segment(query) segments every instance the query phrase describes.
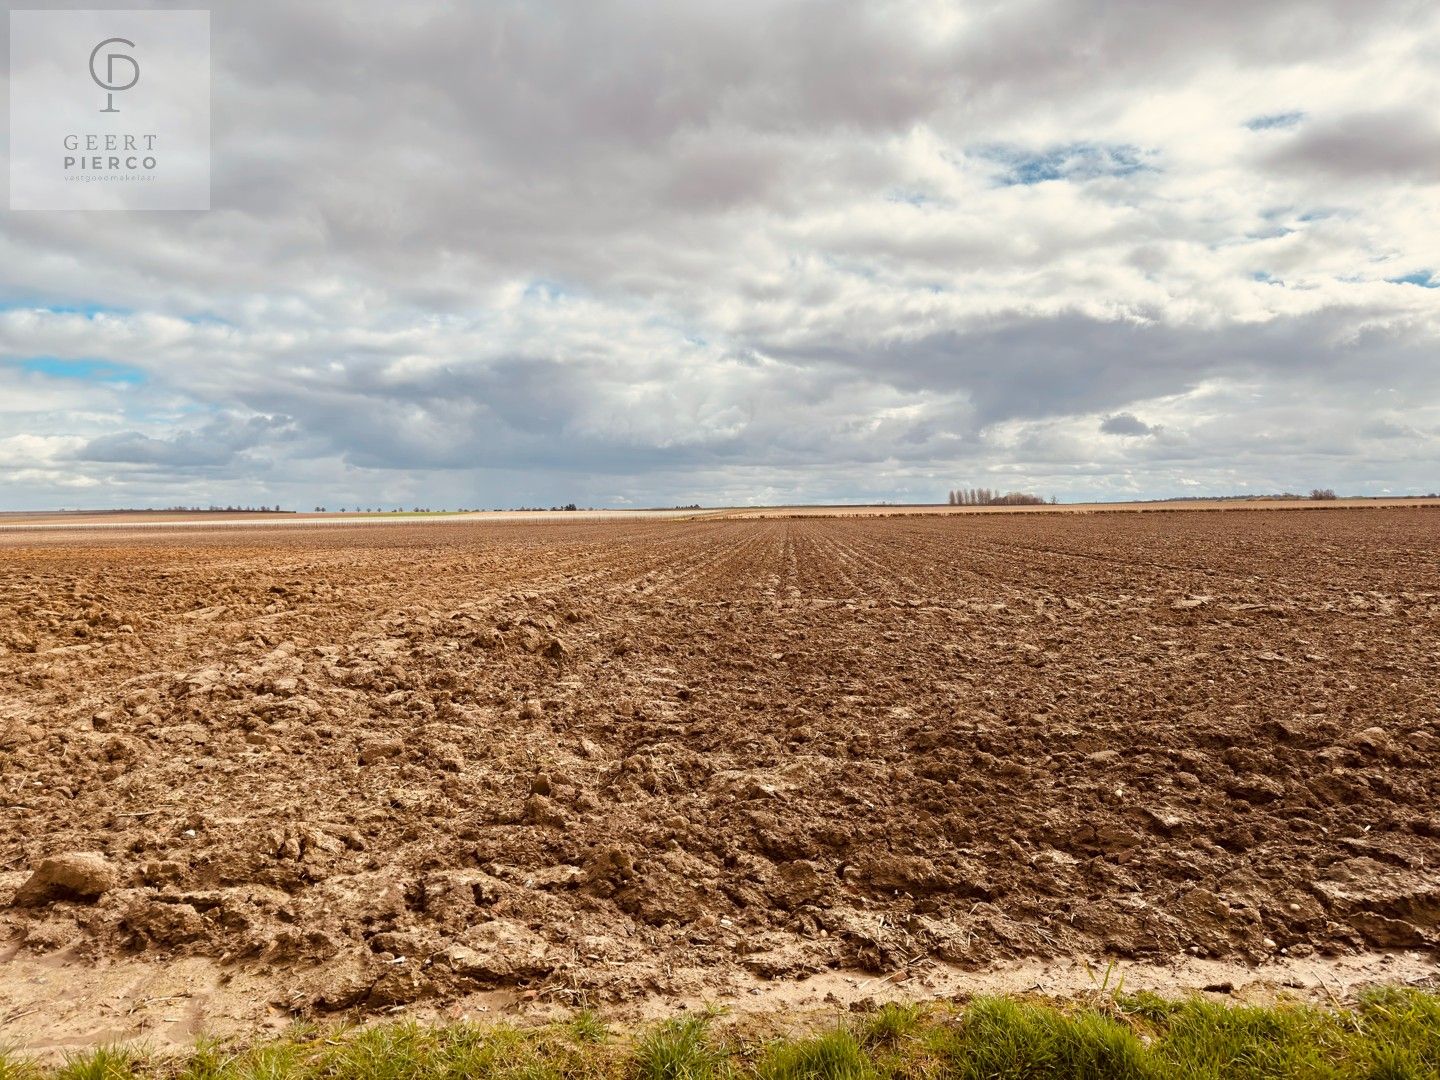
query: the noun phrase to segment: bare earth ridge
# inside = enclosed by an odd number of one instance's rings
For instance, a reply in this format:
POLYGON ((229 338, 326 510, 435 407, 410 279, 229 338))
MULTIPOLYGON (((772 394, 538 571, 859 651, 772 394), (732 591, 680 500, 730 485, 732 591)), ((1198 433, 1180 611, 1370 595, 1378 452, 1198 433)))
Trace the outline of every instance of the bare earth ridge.
POLYGON ((925 968, 1079 956, 1260 962, 1403 949, 1434 958, 1440 919, 1440 509, 1412 507, 1306 513, 1001 514, 681 521, 411 522, 402 525, 0 533, 0 1015, 6 966, 210 960, 297 1009, 382 1009, 496 990, 608 1001, 717 994, 739 986, 857 969, 891 977, 925 968))

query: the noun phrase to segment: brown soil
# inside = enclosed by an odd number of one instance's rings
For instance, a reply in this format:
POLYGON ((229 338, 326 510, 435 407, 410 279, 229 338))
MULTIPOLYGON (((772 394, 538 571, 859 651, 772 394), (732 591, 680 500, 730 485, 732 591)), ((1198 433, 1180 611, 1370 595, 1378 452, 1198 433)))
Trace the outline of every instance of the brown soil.
POLYGON ((284 1007, 381 1009, 499 989, 562 1000, 690 996, 851 968, 884 975, 1044 957, 1270 959, 1440 945, 1440 700, 1440 511, 1416 508, 1303 514, 976 515, 671 522, 413 523, 402 526, 6 534, 0 537, 0 959, 22 964, 57 955, 77 964, 204 957, 269 987, 284 1007))

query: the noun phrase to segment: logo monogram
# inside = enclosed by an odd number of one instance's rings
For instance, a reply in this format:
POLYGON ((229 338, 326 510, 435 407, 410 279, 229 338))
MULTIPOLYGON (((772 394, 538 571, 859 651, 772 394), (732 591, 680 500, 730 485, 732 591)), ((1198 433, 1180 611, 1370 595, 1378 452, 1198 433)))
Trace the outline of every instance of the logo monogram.
MULTIPOLYGON (((104 77, 96 69, 97 54, 108 45, 121 44, 134 48, 134 42, 127 39, 115 37, 102 41, 91 51, 89 68, 92 79, 101 88, 107 91, 106 107, 98 111, 105 113, 119 113, 118 109, 114 107, 114 94, 134 87, 139 82, 140 72, 138 62, 129 54, 114 52, 106 53, 104 77), (116 68, 117 62, 129 65, 131 77, 128 82, 120 83, 116 68)), ((122 66, 121 75, 126 70, 122 66)))

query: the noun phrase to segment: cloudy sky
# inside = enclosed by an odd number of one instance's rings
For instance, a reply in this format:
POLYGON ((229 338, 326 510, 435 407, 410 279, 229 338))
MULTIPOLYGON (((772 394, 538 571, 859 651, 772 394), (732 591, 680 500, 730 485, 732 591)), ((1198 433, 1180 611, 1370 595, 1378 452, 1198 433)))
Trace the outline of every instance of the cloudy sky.
POLYGON ((1429 0, 858 2, 245 2, 212 7, 213 209, 207 212, 0 212, 0 508, 232 503, 472 506, 938 500, 955 485, 1027 489, 1066 500, 1333 488, 1349 494, 1440 490, 1440 7, 1429 0))

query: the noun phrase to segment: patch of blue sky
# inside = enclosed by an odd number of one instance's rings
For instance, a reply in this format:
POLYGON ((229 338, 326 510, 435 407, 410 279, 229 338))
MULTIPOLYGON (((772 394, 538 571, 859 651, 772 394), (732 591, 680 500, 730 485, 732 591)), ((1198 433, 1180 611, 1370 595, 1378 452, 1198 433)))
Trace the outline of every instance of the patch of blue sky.
POLYGON ((26 310, 41 311, 53 314, 78 314, 88 318, 94 318, 101 315, 127 316, 133 313, 130 309, 97 303, 55 304, 18 300, 0 299, 0 311, 26 310))
MULTIPOLYGON (((93 302, 75 303, 48 303, 31 300, 0 299, 0 312, 21 310, 60 315, 75 314, 91 319, 102 316, 127 317, 135 314, 135 309, 93 302)), ((194 314, 177 316, 186 322, 199 326, 210 325, 233 326, 232 321, 212 312, 202 312, 194 314)))
POLYGON ((538 301, 550 303, 575 295, 575 290, 561 282, 551 279, 537 278, 527 284, 523 294, 524 299, 528 301, 538 301))
POLYGON ((1387 282, 1394 284, 1405 284, 1414 285, 1429 289, 1440 288, 1440 277, 1433 271, 1427 269, 1413 272, 1402 276, 1387 278, 1387 282))
POLYGON ((1134 145, 1079 142, 1052 147, 1039 151, 1006 144, 993 144, 972 150, 973 155, 1003 166, 997 182, 1002 186, 1032 185, 1054 181, 1083 181, 1101 178, 1124 177, 1147 171, 1157 171, 1155 167, 1146 163, 1142 151, 1134 145))
POLYGON ((132 366, 99 359, 65 359, 49 356, 38 356, 18 359, 0 360, 0 364, 16 368, 25 373, 49 378, 77 380, 98 384, 119 384, 138 385, 147 382, 149 378, 143 370, 132 366))
POLYGON ((893 189, 885 194, 885 201, 895 203, 902 203, 916 207, 937 206, 939 201, 925 192, 902 189, 893 189))
POLYGON ((839 273, 855 276, 867 281, 876 281, 879 277, 878 269, 873 265, 848 259, 839 258, 829 255, 824 255, 823 260, 825 265, 839 273))
POLYGON ((1253 131, 1258 131, 1291 128, 1300 123, 1307 115, 1302 111, 1297 110, 1286 112, 1256 116, 1245 122, 1243 126, 1253 131))

